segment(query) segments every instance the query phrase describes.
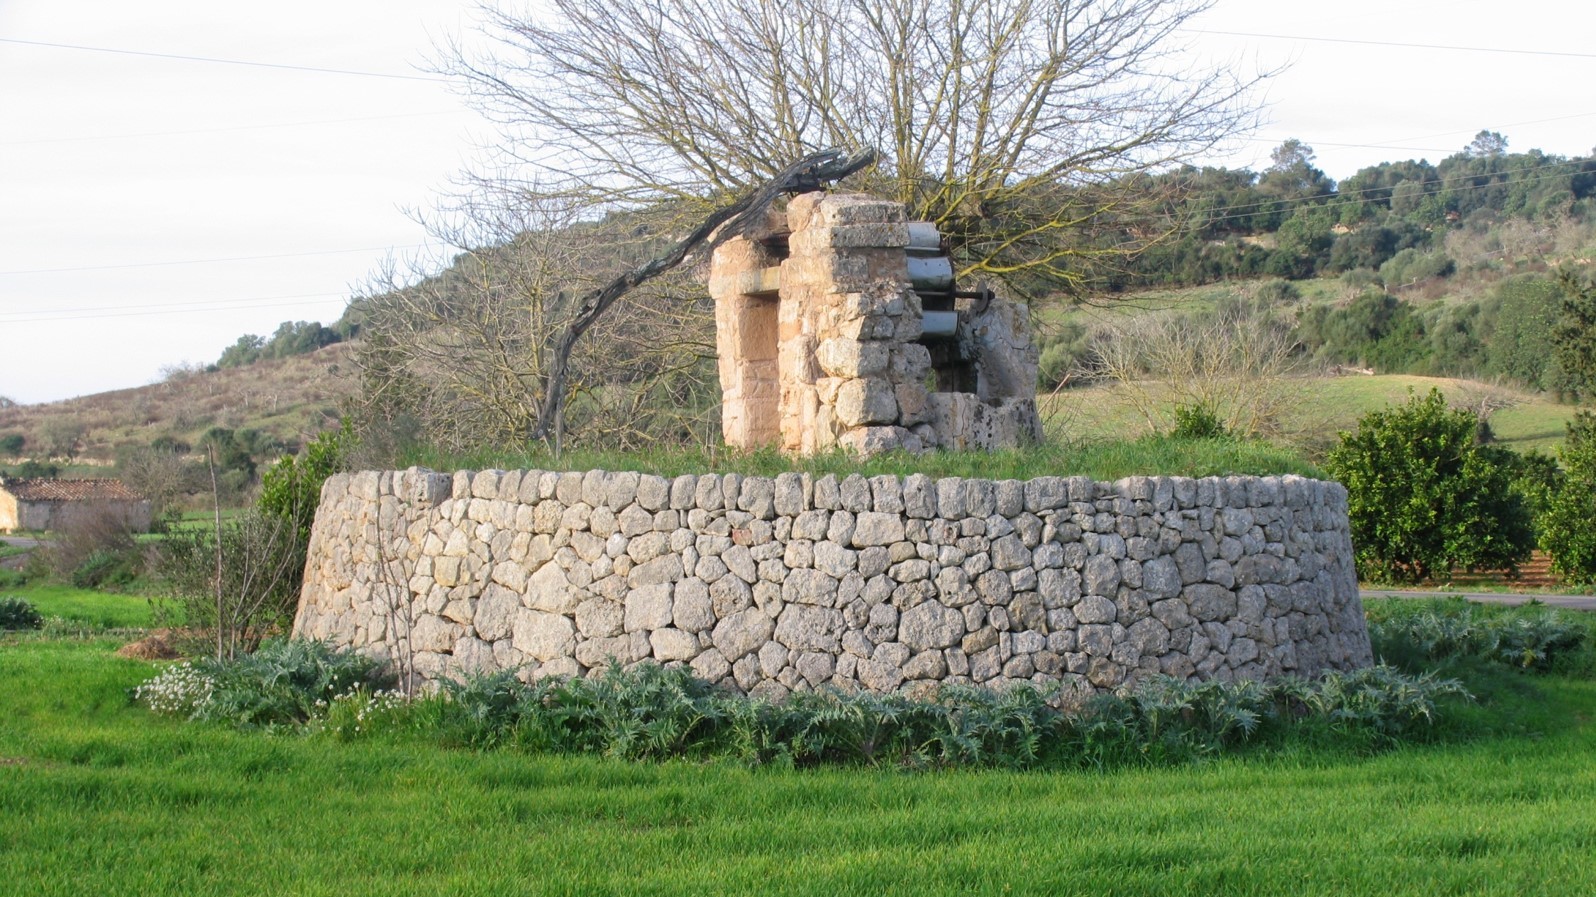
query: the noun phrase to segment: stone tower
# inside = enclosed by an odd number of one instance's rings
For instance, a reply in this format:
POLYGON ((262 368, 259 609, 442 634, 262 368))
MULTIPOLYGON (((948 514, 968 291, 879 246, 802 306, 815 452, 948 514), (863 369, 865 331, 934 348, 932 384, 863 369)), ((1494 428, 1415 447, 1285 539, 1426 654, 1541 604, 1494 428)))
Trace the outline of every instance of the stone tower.
POLYGON ((791 454, 810 454, 840 447, 866 455, 891 450, 1008 448, 1040 437, 1035 398, 1037 353, 1028 336, 1028 309, 984 290, 958 291, 936 227, 926 222, 907 222, 902 204, 859 195, 811 193, 792 198, 784 215, 774 213, 762 232, 732 239, 715 250, 708 287, 715 302, 724 439, 732 447, 748 449, 774 445, 791 454))

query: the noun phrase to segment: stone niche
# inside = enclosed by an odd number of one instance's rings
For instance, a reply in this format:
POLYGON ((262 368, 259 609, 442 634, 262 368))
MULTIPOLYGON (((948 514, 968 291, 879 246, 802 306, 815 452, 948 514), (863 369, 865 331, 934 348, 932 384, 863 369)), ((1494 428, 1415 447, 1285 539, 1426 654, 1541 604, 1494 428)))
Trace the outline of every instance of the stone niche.
POLYGON ((730 240, 717 249, 711 263, 709 290, 715 301, 724 440, 742 450, 772 446, 793 454, 811 454, 841 448, 865 455, 891 450, 990 449, 1017 446, 1041 436, 1035 398, 1037 351, 1029 338, 1028 308, 983 290, 959 291, 940 236, 930 222, 906 222, 903 204, 866 196, 815 192, 792 198, 784 214, 772 214, 760 232, 730 240))

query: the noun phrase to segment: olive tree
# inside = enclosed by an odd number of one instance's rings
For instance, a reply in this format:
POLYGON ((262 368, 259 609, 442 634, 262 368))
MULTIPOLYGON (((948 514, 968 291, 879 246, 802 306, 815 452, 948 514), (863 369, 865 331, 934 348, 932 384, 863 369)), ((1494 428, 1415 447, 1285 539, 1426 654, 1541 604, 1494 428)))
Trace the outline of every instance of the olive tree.
POLYGON ((579 197, 609 208, 672 207, 687 213, 764 181, 793 160, 823 148, 876 149, 881 159, 865 179, 871 191, 902 201, 916 218, 934 221, 950 241, 961 271, 1049 288, 1080 287, 1093 267, 1125 257, 1161 233, 1145 181, 1136 175, 1195 158, 1253 124, 1250 90, 1263 76, 1196 60, 1181 43, 1179 30, 1211 4, 1206 0, 662 0, 549 0, 534 8, 485 7, 486 44, 448 46, 438 68, 457 79, 505 132, 505 161, 534 178, 536 191, 579 197))

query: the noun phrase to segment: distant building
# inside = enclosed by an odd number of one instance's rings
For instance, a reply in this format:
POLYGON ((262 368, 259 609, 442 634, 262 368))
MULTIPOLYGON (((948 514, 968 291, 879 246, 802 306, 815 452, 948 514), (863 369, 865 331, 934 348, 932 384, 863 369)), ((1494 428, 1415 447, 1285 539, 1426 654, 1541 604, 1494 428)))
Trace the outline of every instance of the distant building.
POLYGON ((152 520, 151 502, 116 479, 15 478, 0 476, 0 533, 22 530, 58 530, 68 526, 75 520, 106 513, 117 515, 131 529, 138 532, 148 531, 152 520))

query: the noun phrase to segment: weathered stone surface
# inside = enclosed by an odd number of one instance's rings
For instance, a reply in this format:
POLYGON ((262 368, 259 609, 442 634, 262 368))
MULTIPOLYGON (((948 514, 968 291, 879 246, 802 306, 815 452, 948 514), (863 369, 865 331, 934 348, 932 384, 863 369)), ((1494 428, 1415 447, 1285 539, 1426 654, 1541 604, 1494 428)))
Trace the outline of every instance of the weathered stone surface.
POLYGON ((529 578, 523 602, 527 607, 551 613, 564 614, 573 612, 580 601, 582 596, 572 589, 565 573, 556 563, 546 563, 529 578))
POLYGON ((632 590, 625 598, 624 624, 626 632, 648 631, 667 626, 671 623, 673 610, 672 601, 672 589, 670 585, 661 583, 632 590))
POLYGON ((871 511, 864 511, 856 515, 851 540, 851 544, 856 548, 863 548, 873 546, 884 546, 903 541, 905 534, 904 519, 899 515, 871 511))
POLYGON ((759 609, 749 608, 723 618, 713 631, 712 642, 726 660, 732 663, 756 650, 769 640, 774 632, 775 623, 759 609))
POLYGON ((965 633, 963 614, 938 602, 924 602, 902 613, 898 623, 897 632, 899 640, 915 651, 951 647, 959 644, 965 633))
POLYGON ((570 618, 557 614, 524 608, 518 614, 513 629, 513 644, 516 649, 538 661, 549 661, 573 655, 575 647, 575 628, 570 618))
POLYGON ((802 651, 821 651, 834 654, 840 650, 844 623, 842 613, 834 609, 794 604, 783 608, 774 632, 776 640, 792 649, 802 651))
POLYGON ((1077 478, 1020 482, 892 477, 655 477, 510 471, 440 478, 436 502, 401 504, 420 474, 376 474, 329 479, 316 525, 296 633, 391 654, 396 634, 372 576, 378 551, 413 562, 414 622, 409 635, 423 678, 520 668, 526 677, 581 673, 610 663, 689 662, 697 675, 775 696, 822 685, 895 688, 950 678, 999 686, 1018 680, 1111 688, 1152 672, 1201 677, 1250 677, 1354 667, 1371 661, 1351 566, 1344 490, 1306 481, 1140 478, 1104 485, 1077 478))
POLYGON ((478 637, 490 643, 511 636, 516 615, 522 605, 520 595, 498 584, 493 584, 487 587, 477 605, 474 624, 478 637))
POLYGON ((660 628, 652 631, 649 636, 649 642, 652 648, 654 658, 662 662, 690 660, 699 653, 699 642, 693 634, 674 628, 660 628))

